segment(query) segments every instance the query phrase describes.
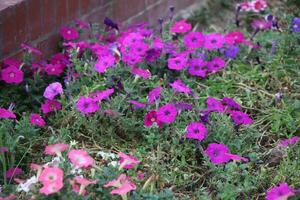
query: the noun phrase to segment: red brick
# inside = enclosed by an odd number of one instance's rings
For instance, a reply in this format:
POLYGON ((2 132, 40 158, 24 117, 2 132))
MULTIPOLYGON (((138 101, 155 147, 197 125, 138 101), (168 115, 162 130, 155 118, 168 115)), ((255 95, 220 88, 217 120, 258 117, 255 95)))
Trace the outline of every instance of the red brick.
POLYGON ((124 21, 129 18, 146 9, 145 1, 143 0, 130 0, 130 3, 128 3, 128 0, 117 0, 116 2, 115 0, 112 6, 112 14, 114 19, 118 21, 124 21))
POLYGON ((26 5, 26 2, 24 1, 19 4, 16 5, 15 10, 15 16, 16 34, 16 42, 18 43, 22 43, 29 40, 30 39, 30 35, 29 24, 27 20, 28 16, 26 5))
POLYGON ((108 16, 109 16, 110 8, 109 10, 110 6, 111 5, 106 5, 105 7, 101 7, 86 15, 84 19, 84 21, 95 23, 102 23, 105 17, 108 16))
POLYGON ((27 10, 28 14, 27 23, 29 24, 29 28, 31 35, 31 40, 37 39, 40 35, 41 36, 43 28, 42 23, 42 16, 41 7, 42 5, 41 0, 27 0, 27 10))
POLYGON ((68 0, 68 14, 69 20, 73 20, 77 18, 79 14, 80 9, 79 5, 80 7, 79 3, 80 5, 80 0, 68 0))
POLYGON ((83 15, 87 13, 88 12, 91 5, 91 0, 80 0, 80 14, 83 15))
POLYGON ((16 48, 15 45, 16 28, 15 23, 15 11, 13 7, 9 7, 11 8, 6 8, 5 10, 1 11, 0 16, 0 29, 2 40, 3 43, 1 44, 2 48, 2 56, 8 55, 10 53, 16 48))
POLYGON ((43 34, 46 34, 54 30, 55 29, 57 24, 56 19, 56 2, 53 0, 43 0, 42 7, 42 14, 43 34))
POLYGON ((68 21, 68 15, 67 4, 68 0, 52 0, 55 1, 56 13, 56 25, 59 27, 67 23, 68 21))
POLYGON ((61 38, 59 34, 54 34, 52 35, 51 35, 44 40, 37 44, 36 46, 43 51, 43 58, 47 58, 52 57, 50 56, 56 53, 59 52, 59 43, 61 40, 61 38))

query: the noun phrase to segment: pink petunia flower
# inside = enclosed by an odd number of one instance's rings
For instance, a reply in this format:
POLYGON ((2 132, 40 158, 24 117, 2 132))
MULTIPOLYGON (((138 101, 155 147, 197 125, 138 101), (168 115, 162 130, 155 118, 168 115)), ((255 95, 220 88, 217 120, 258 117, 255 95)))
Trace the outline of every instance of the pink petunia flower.
POLYGON ((236 125, 242 125, 240 124, 247 125, 253 123, 253 121, 248 114, 245 113, 240 111, 231 111, 229 112, 230 116, 236 125))
POLYGON ((53 183, 45 183, 42 188, 40 188, 39 192, 48 196, 49 195, 59 192, 63 187, 63 182, 57 182, 53 183))
POLYGON ((64 69, 63 65, 59 64, 46 64, 44 69, 47 74, 49 75, 53 75, 58 76, 62 74, 64 69))
POLYGON ((191 89, 184 84, 180 79, 178 79, 172 83, 170 83, 170 85, 176 92, 188 94, 191 93, 191 89))
POLYGON ((272 188, 267 191, 266 199, 269 200, 286 200, 290 197, 295 195, 294 190, 295 189, 290 188, 287 183, 283 182, 284 183, 280 183, 279 185, 272 188))
POLYGON ((87 152, 83 150, 76 150, 72 149, 68 154, 68 157, 73 165, 80 168, 87 168, 93 165, 94 163, 94 162, 93 158, 89 156, 87 152))
POLYGON ((74 40, 79 38, 79 34, 77 30, 75 28, 63 27, 60 29, 60 33, 64 40, 71 41, 69 40, 74 40))
POLYGON ((81 96, 78 100, 76 104, 76 108, 81 112, 85 114, 92 113, 93 113, 97 112, 100 108, 96 101, 92 98, 83 96, 81 96))
POLYGON ((188 70, 189 74, 193 75, 194 76, 198 76, 204 78, 206 77, 207 69, 206 70, 207 66, 207 61, 206 63, 203 59, 199 58, 191 58, 189 62, 189 66, 188 70))
POLYGON ((173 33, 185 33, 191 30, 192 27, 191 24, 190 24, 183 20, 181 20, 179 21, 174 23, 171 28, 170 31, 173 33))
POLYGON ((22 42, 21 47, 24 51, 27 51, 30 55, 31 53, 37 55, 42 55, 42 52, 38 49, 29 45, 23 43, 22 42))
POLYGON ((190 123, 187 127, 187 131, 186 138, 193 139, 195 139, 201 141, 206 137, 207 133, 207 131, 205 127, 202 123, 196 122, 192 122, 194 123, 190 123))
POLYGON ((224 144, 212 143, 211 144, 210 143, 205 151, 206 154, 209 158, 212 163, 217 164, 221 164, 226 163, 230 160, 229 156, 225 155, 230 152, 229 151, 228 146, 227 148, 224 144))
POLYGON ((160 127, 158 128, 162 128, 162 122, 161 122, 157 119, 157 115, 156 111, 153 110, 151 111, 144 116, 144 124, 145 126, 150 127, 155 123, 160 127))
POLYGON ((18 68, 14 66, 10 66, 6 68, 4 68, 1 72, 1 77, 4 82, 11 84, 19 84, 23 81, 24 75, 24 73, 18 68))
POLYGON ((118 189, 113 189, 111 192, 111 194, 124 195, 125 195, 129 192, 136 189, 136 185, 132 182, 131 181, 130 177, 128 177, 124 174, 121 174, 117 179, 110 181, 102 187, 115 187, 118 189))
POLYGON ((204 43, 205 38, 203 34, 199 32, 191 32, 186 35, 185 35, 183 39, 184 41, 185 46, 189 49, 194 49, 202 47, 204 43))
POLYGON ((63 182, 63 178, 64 174, 63 170, 57 167, 48 167, 44 169, 43 170, 38 178, 39 181, 45 185, 46 184, 52 183, 56 183, 63 182))
POLYGON ((80 195, 85 196, 86 192, 86 189, 85 188, 89 185, 98 183, 97 182, 95 179, 94 181, 86 179, 82 177, 78 176, 77 175, 74 179, 75 182, 71 181, 70 182, 72 186, 72 190, 80 195))
POLYGON ((31 113, 29 119, 30 117, 30 123, 37 126, 42 127, 46 125, 46 123, 42 117, 38 114, 34 113, 31 113))
POLYGON ((156 100, 160 98, 160 95, 163 88, 159 86, 160 87, 157 87, 151 90, 148 94, 147 99, 148 97, 148 102, 149 104, 153 104, 156 100))
POLYGON ((11 119, 16 119, 16 115, 11 111, 3 108, 0 108, 0 118, 11 119))
POLYGON ((187 64, 187 58, 185 56, 181 55, 178 56, 173 58, 169 58, 167 62, 168 62, 168 68, 170 69, 179 71, 185 68, 187 64))
POLYGON ((288 147, 289 145, 293 145, 297 143, 299 141, 299 137, 298 136, 294 136, 292 137, 287 139, 281 140, 279 142, 280 146, 284 147, 288 147))
POLYGON ((211 33, 207 35, 205 35, 204 49, 205 48, 209 50, 218 49, 222 48, 224 43, 225 43, 224 37, 220 34, 216 33, 211 33))
POLYGON ((108 55, 100 57, 99 58, 96 63, 94 67, 96 71, 100 73, 104 73, 106 70, 114 65, 116 60, 115 61, 115 57, 111 55, 108 55))
POLYGON ((48 114, 48 113, 56 111, 61 109, 62 107, 61 103, 59 101, 55 100, 51 100, 47 99, 44 104, 41 105, 41 109, 44 114, 48 114))
POLYGON ((212 97, 208 97, 206 101, 207 106, 209 111, 223 112, 225 108, 220 101, 212 97))
POLYGON ((49 84, 45 90, 43 96, 48 99, 53 100, 55 96, 56 96, 63 93, 63 89, 61 83, 57 82, 56 82, 49 84))
POLYGON ((149 70, 148 69, 146 70, 141 68, 133 67, 132 68, 131 73, 138 76, 143 77, 145 79, 149 79, 151 76, 151 74, 149 70))
POLYGON ((159 108, 157 112, 157 119, 161 122, 163 122, 169 124, 173 122, 174 121, 175 121, 177 114, 177 110, 175 106, 173 104, 169 103, 170 104, 167 104, 159 108))
POLYGON ((119 165, 119 169, 130 169, 132 168, 139 163, 141 162, 136 158, 130 155, 126 155, 125 153, 121 152, 119 152, 118 155, 120 159, 118 163, 119 165))
POLYGON ((228 33, 225 37, 225 43, 226 43, 230 46, 237 44, 241 44, 244 43, 245 39, 245 37, 243 33, 238 31, 234 32, 232 32, 228 33))
POLYGON ((224 68, 226 63, 225 62, 222 58, 218 57, 214 57, 211 61, 209 61, 207 65, 208 67, 208 71, 211 73, 215 73, 219 71, 224 68))
POLYGON ((23 170, 20 168, 16 167, 12 167, 8 169, 5 174, 6 178, 12 178, 19 175, 23 173, 23 170))
POLYGON ((264 0, 255 0, 249 3, 250 7, 253 12, 257 12, 257 13, 261 11, 264 11, 267 7, 267 2, 264 0))
POLYGON ((105 99, 107 99, 114 93, 114 89, 108 89, 101 91, 99 90, 90 94, 89 97, 91 97, 94 101, 99 102, 105 99))
POLYGON ((64 143, 59 143, 55 144, 46 146, 45 150, 44 151, 45 154, 48 155, 56 155, 60 156, 61 155, 61 151, 62 152, 69 148, 69 145, 64 143))

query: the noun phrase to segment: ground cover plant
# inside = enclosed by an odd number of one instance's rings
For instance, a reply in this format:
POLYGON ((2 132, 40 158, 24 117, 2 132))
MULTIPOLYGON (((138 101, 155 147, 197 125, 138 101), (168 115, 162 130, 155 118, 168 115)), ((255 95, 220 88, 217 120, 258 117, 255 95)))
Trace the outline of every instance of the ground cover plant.
POLYGON ((0 199, 196 199, 299 199, 300 179, 299 117, 300 109, 299 58, 300 52, 300 14, 294 2, 286 2, 274 9, 264 0, 236 3, 234 20, 226 26, 226 31, 218 31, 209 26, 202 32, 195 30, 187 20, 174 19, 175 10, 171 8, 164 18, 158 19, 158 26, 151 27, 146 23, 134 24, 125 29, 109 18, 104 18, 104 28, 78 20, 73 27, 62 27, 60 31, 62 38, 62 51, 47 60, 35 60, 43 52, 27 44, 20 46, 24 51, 23 60, 5 59, 1 67, 0 97, 0 148, 1 190, 0 199))

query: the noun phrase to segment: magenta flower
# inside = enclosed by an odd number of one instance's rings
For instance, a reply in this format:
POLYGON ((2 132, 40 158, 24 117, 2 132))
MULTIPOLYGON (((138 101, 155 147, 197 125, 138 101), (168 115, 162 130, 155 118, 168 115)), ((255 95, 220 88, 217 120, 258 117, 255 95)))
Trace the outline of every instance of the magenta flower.
POLYGON ((183 20, 181 20, 179 21, 174 23, 171 28, 170 31, 173 33, 185 33, 191 30, 192 27, 191 24, 190 24, 183 20))
POLYGON ((130 102, 134 107, 137 111, 137 109, 145 108, 146 106, 146 105, 137 101, 133 100, 130 101, 130 102))
POLYGON ((47 74, 49 75, 53 75, 58 76, 62 74, 64 69, 63 65, 59 64, 46 64, 45 67, 45 69, 44 69, 47 74))
POLYGON ((45 90, 43 96, 48 99, 53 100, 55 96, 56 96, 63 93, 63 89, 61 83, 57 82, 56 82, 49 84, 45 90))
POLYGON ((92 93, 88 96, 91 97, 94 101, 99 102, 110 97, 114 92, 114 89, 108 89, 101 91, 97 91, 93 93, 92 93))
POLYGON ((286 200, 290 197, 295 195, 294 190, 295 189, 290 188, 287 183, 283 182, 284 183, 280 183, 279 185, 272 188, 267 191, 266 199, 269 200, 286 200))
POLYGON ((241 106, 235 101, 231 98, 227 97, 225 97, 222 99, 222 103, 226 106, 231 110, 241 110, 241 106))
POLYGON ((19 84, 23 81, 24 75, 24 73, 18 68, 14 66, 9 66, 11 67, 4 68, 1 72, 1 77, 4 82, 11 84, 19 84))
POLYGON ((16 115, 11 111, 3 108, 0 108, 0 118, 11 119, 16 119, 16 115))
POLYGON ((177 57, 171 58, 168 59, 168 68, 170 69, 179 71, 185 68, 187 64, 187 58, 183 55, 178 55, 177 57))
POLYGON ((139 163, 141 162, 136 158, 135 157, 130 155, 126 155, 125 153, 121 152, 119 152, 118 155, 120 159, 118 163, 120 165, 119 168, 120 169, 130 169, 132 168, 139 163))
POLYGON ((147 44, 144 42, 136 42, 135 45, 131 46, 130 45, 130 49, 128 53, 131 54, 140 56, 144 56, 146 53, 149 47, 148 44, 147 44))
POLYGON ((136 43, 141 42, 143 41, 144 37, 138 32, 134 32, 130 33, 126 36, 123 39, 122 44, 125 46, 134 46, 136 43))
POLYGON ((280 146, 284 147, 288 147, 289 145, 293 145, 297 143, 299 141, 299 137, 298 136, 294 136, 292 137, 287 139, 281 140, 280 140, 279 144, 280 142, 280 146))
POLYGON ((97 112, 100 108, 96 101, 93 99, 89 97, 81 96, 78 100, 76 104, 76 108, 81 112, 85 114, 92 113, 93 113, 97 112))
POLYGON ((253 121, 248 114, 245 113, 240 111, 231 111, 229 112, 230 116, 236 125, 242 125, 240 124, 246 125, 251 124, 253 121))
POLYGON ((126 63, 131 66, 134 66, 139 63, 143 61, 143 58, 140 56, 132 54, 126 54, 122 57, 122 61, 126 63))
POLYGON ((22 42, 21 47, 24 51, 27 51, 30 55, 31 53, 37 55, 42 55, 42 52, 38 49, 29 45, 23 43, 22 42))
POLYGON ((180 79, 177 79, 177 80, 170 84, 170 85, 176 92, 188 94, 191 93, 191 89, 184 84, 180 79))
POLYGON ((62 53, 58 53, 54 55, 53 55, 50 61, 50 63, 55 65, 56 64, 64 66, 64 67, 61 68, 65 68, 65 66, 66 66, 71 62, 68 60, 68 56, 62 53))
POLYGON ((6 58, 8 59, 4 59, 3 62, 4 67, 8 67, 13 66, 19 68, 21 66, 22 62, 16 59, 10 58, 6 58))
POLYGON ((41 109, 44 114, 45 114, 59 110, 63 107, 62 106, 60 102, 55 100, 51 100, 47 99, 44 104, 41 105, 41 109))
POLYGON ((245 37, 243 33, 238 31, 234 32, 232 32, 228 33, 225 37, 225 43, 226 43, 231 46, 232 45, 234 45, 244 43, 245 39, 245 37))
POLYGON ((210 62, 209 61, 207 65, 208 67, 208 71, 211 73, 215 73, 217 72, 223 68, 224 68, 226 63, 225 62, 222 58, 218 57, 213 58, 210 62))
POLYGON ((74 40, 79 38, 79 34, 77 30, 75 28, 63 27, 60 29, 60 33, 64 40, 71 41, 69 40, 74 40))
POLYGON ((0 153, 5 153, 9 151, 8 147, 0 147, 0 153))
POLYGON ((215 33, 211 33, 207 35, 205 35, 204 49, 205 48, 209 50, 218 49, 222 48, 224 43, 225 43, 225 39, 224 38, 221 34, 215 33))
POLYGON ((263 19, 258 19, 254 20, 251 24, 252 28, 258 31, 268 30, 271 29, 272 25, 272 22, 267 21, 263 19))
POLYGON ((128 177, 124 174, 121 174, 117 179, 110 181, 102 187, 116 187, 116 189, 114 189, 109 193, 111 194, 115 194, 124 196, 125 195, 129 192, 136 189, 136 185, 132 182, 131 181, 130 177, 128 177))
POLYGON ((183 39, 184 41, 185 46, 189 49, 194 49, 202 47, 204 43, 205 38, 203 34, 199 32, 191 32, 186 35, 185 35, 183 39))
POLYGON ((36 125, 37 126, 42 127, 46 125, 46 123, 42 117, 38 114, 34 113, 30 114, 30 122, 32 125, 36 125))
POLYGON ((23 170, 20 168, 16 167, 12 167, 8 169, 5 174, 6 178, 12 178, 19 175, 23 173, 23 170))
POLYGON ((177 111, 176 107, 172 104, 168 103, 170 104, 167 104, 159 108, 157 112, 157 119, 161 122, 163 122, 169 124, 173 122, 174 121, 175 121, 177 115, 177 111))
POLYGON ((100 57, 99 58, 94 67, 96 71, 100 73, 104 73, 108 68, 112 67, 115 63, 115 57, 111 55, 109 55, 100 57))
POLYGON ((207 131, 205 127, 202 123, 196 122, 192 122, 194 123, 190 123, 187 127, 187 131, 186 138, 193 139, 195 139, 201 141, 206 137, 207 133, 207 131))
POLYGON ((220 101, 212 97, 208 97, 206 101, 207 106, 209 111, 223 112, 225 108, 224 107, 220 101))
POLYGON ((229 151, 228 147, 223 144, 213 143, 210 143, 205 151, 206 155, 209 157, 210 161, 214 164, 220 164, 227 163, 230 159, 228 155, 229 151))
POLYGON ((150 127, 155 123, 157 124, 159 128, 162 128, 162 122, 161 122, 157 119, 157 115, 156 111, 152 110, 144 116, 144 124, 146 127, 150 127))
POLYGON ((145 79, 149 79, 151 76, 151 74, 149 70, 148 69, 146 70, 141 68, 133 67, 132 68, 131 73, 138 76, 143 77, 145 79))
POLYGON ((189 62, 189 66, 188 70, 189 74, 193 75, 194 76, 198 76, 204 78, 206 75, 207 71, 206 66, 207 68, 207 61, 206 63, 203 59, 199 58, 191 58, 189 62))
POLYGON ((153 104, 160 96, 161 92, 163 88, 159 86, 160 87, 157 87, 151 90, 148 95, 148 102, 149 104, 153 104))

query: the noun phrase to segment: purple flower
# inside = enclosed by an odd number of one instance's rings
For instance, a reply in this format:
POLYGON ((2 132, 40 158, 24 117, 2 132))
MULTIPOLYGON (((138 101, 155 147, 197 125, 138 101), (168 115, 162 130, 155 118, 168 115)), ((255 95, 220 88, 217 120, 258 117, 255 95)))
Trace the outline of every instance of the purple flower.
POLYGON ((99 102, 110 97, 114 92, 114 89, 105 89, 107 90, 99 91, 99 90, 90 94, 89 97, 91 97, 94 101, 99 102))
POLYGON ((38 49, 29 45, 23 43, 22 42, 21 47, 24 51, 27 51, 30 55, 31 53, 37 55, 42 55, 42 52, 38 49))
POLYGON ((48 99, 53 100, 55 96, 56 96, 63 93, 63 89, 61 84, 59 82, 56 82, 49 84, 45 90, 43 96, 48 99))
POLYGON ((16 167, 12 167, 9 169, 8 170, 5 175, 6 175, 6 178, 12 178, 19 175, 23 173, 23 170, 20 168, 16 167))
POLYGON ((224 106, 228 106, 231 110, 241 110, 241 106, 235 101, 231 98, 227 97, 225 97, 222 99, 222 103, 226 105, 224 106))
POLYGON ((132 68, 131 73, 138 76, 143 77, 145 79, 149 79, 151 76, 151 74, 149 70, 148 69, 146 70, 141 68, 133 67, 132 68))
POLYGON ((163 122, 169 124, 173 122, 174 121, 175 121, 177 115, 177 111, 176 107, 172 104, 167 104, 161 107, 157 110, 157 120, 161 122, 163 122))
POLYGON ((264 19, 258 19, 254 20, 251 24, 252 28, 256 30, 257 31, 261 31, 270 29, 272 26, 272 22, 265 21, 264 19))
POLYGON ((185 35, 183 39, 184 41, 185 46, 189 49, 194 49, 202 47, 204 43, 205 39, 203 34, 199 32, 191 32, 186 35, 185 35))
POLYGON ((223 112, 225 108, 224 107, 222 103, 218 100, 212 97, 208 97, 206 101, 207 107, 208 107, 208 111, 210 111, 223 112))
POLYGON ((186 137, 190 139, 195 139, 201 141, 206 137, 207 133, 207 131, 204 125, 198 122, 192 122, 194 123, 190 123, 187 127, 187 133, 186 137))
POLYGON ((229 148, 223 144, 213 143, 210 143, 205 151, 205 154, 209 157, 210 161, 214 164, 220 164, 227 163, 230 159, 230 157, 226 155, 229 153, 229 148))
POLYGON ((118 25, 117 23, 116 23, 111 19, 107 17, 105 17, 104 22, 105 25, 110 28, 114 29, 119 30, 118 25))
POLYGON ((130 101, 130 102, 134 107, 137 111, 137 109, 145 108, 146 106, 146 105, 137 101, 133 100, 130 101))
POLYGON ((233 45, 233 46, 228 47, 225 51, 224 54, 226 58, 228 58, 235 59, 238 53, 239 53, 239 49, 238 47, 233 45))
POLYGON ((299 141, 299 137, 298 136, 294 136, 288 139, 285 139, 280 141, 280 146, 284 147, 288 147, 289 145, 293 145, 297 143, 299 141))
POLYGON ((193 109, 193 105, 187 103, 181 102, 177 102, 176 104, 175 102, 175 107, 180 110, 192 110, 193 109))
POLYGON ((289 187, 287 183, 283 182, 284 183, 280 183, 279 186, 276 186, 272 188, 267 191, 266 199, 269 200, 280 200, 289 199, 287 198, 295 195, 295 194, 293 189, 289 187))
POLYGON ((149 104, 153 104, 160 96, 161 92, 163 88, 159 86, 160 87, 157 87, 151 90, 148 95, 148 102, 149 104))
POLYGON ((8 147, 0 147, 0 153, 3 153, 8 152, 8 147))
POLYGON ((206 67, 207 69, 207 61, 206 63, 203 59, 199 58, 191 58, 189 62, 189 66, 188 70, 189 74, 193 75, 194 76, 198 76, 204 78, 206 75, 207 71, 206 67))
POLYGON ((78 100, 76 104, 77 109, 81 112, 85 114, 92 113, 94 113, 100 109, 99 105, 97 103, 94 99, 88 97, 82 96, 78 99, 78 100))
POLYGON ((209 116, 211 111, 207 110, 201 110, 199 111, 200 117, 201 122, 205 124, 208 123, 209 123, 209 116))
POLYGON ((276 103, 280 102, 283 97, 283 93, 279 92, 280 93, 276 93, 275 96, 275 101, 276 103))
POLYGON ((170 69, 179 71, 185 68, 187 64, 187 58, 183 55, 178 55, 177 57, 171 58, 168 59, 168 68, 170 69))
POLYGON ((146 53, 145 57, 146 61, 150 63, 156 61, 160 56, 162 51, 160 50, 162 49, 151 48, 147 50, 146 53))
POLYGON ((296 32, 294 33, 300 32, 300 18, 298 17, 294 17, 292 20, 291 24, 291 28, 292 32, 296 32))
POLYGON ((100 57, 99 58, 94 67, 96 71, 100 73, 104 73, 108 68, 112 67, 115 63, 115 57, 111 55, 108 55, 100 57))
POLYGON ((169 85, 171 85, 171 86, 176 92, 188 94, 191 93, 191 89, 184 84, 180 79, 178 79, 169 85))
POLYGON ((217 57, 213 58, 210 62, 208 62, 207 66, 208 64, 208 71, 211 73, 215 73, 222 69, 223 68, 224 68, 226 63, 225 62, 223 59, 219 57, 217 57))
POLYGON ((225 43, 225 39, 224 39, 223 35, 222 35, 218 33, 211 33, 205 36, 204 48, 205 48, 209 50, 218 49, 222 48, 223 44, 225 43))
POLYGON ((246 125, 250 124, 254 121, 249 117, 249 115, 243 112, 239 111, 229 111, 230 116, 236 125, 242 125, 240 124, 246 125))

